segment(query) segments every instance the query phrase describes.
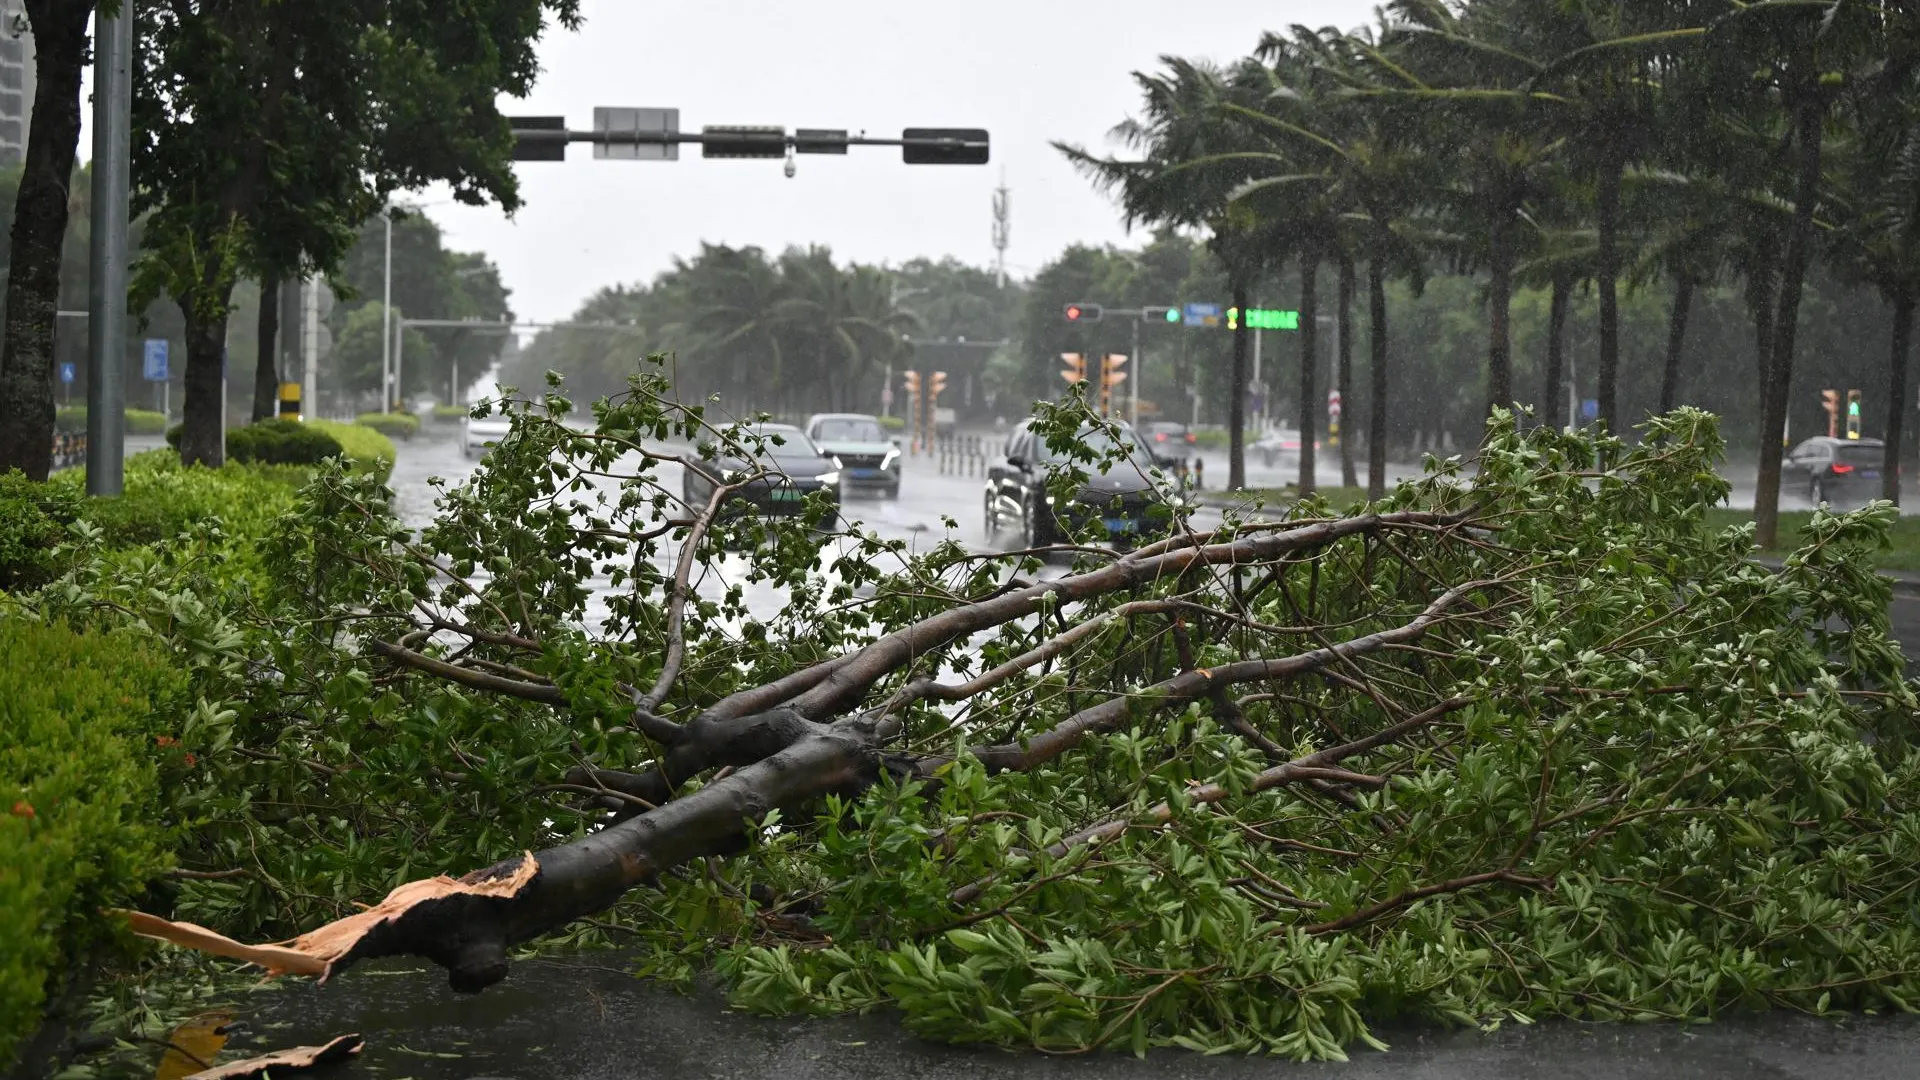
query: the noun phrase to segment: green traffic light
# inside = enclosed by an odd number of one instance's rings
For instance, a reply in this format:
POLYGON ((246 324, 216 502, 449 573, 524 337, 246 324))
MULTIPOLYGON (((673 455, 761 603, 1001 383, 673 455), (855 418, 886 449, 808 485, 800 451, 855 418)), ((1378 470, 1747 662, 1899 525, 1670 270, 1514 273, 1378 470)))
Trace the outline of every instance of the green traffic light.
POLYGON ((1170 308, 1166 311, 1165 320, 1169 323, 1179 323, 1182 319, 1181 312, 1176 308, 1170 308))
POLYGON ((1848 413, 1851 416, 1860 416, 1860 405, 1858 401, 1849 402, 1848 413))

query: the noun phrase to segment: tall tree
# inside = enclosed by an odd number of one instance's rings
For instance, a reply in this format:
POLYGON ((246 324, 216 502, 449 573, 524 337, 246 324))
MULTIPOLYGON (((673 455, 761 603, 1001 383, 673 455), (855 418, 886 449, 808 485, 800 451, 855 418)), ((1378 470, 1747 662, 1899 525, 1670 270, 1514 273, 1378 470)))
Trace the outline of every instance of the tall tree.
POLYGON ((0 341, 0 474, 14 468, 42 481, 51 470, 54 420, 53 370, 55 329, 61 280, 62 257, 80 125, 80 83, 88 53, 87 24, 95 9, 93 0, 24 0, 35 43, 35 93, 10 237, 4 339, 0 341))
POLYGON ((537 71, 534 46, 549 15, 568 27, 577 23, 577 0, 481 0, 452 15, 440 8, 362 0, 320 7, 212 0, 190 0, 141 9, 142 48, 136 82, 135 171, 141 178, 136 208, 152 210, 152 243, 135 280, 148 296, 165 290, 177 300, 187 324, 187 377, 181 455, 188 462, 222 461, 220 402, 225 326, 235 279, 244 268, 283 269, 285 252, 297 251, 309 271, 330 274, 353 242, 355 228, 384 205, 389 192, 446 180, 463 202, 518 205, 509 158, 511 133, 496 104, 501 95, 525 96, 537 71))

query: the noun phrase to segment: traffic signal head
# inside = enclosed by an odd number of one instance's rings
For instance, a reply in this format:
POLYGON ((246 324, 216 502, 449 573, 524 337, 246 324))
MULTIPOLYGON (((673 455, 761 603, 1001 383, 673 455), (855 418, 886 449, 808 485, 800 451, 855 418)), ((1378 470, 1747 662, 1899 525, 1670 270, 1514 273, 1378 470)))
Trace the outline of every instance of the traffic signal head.
POLYGON ((1066 367, 1061 373, 1064 380, 1070 384, 1084 381, 1086 377, 1086 359, 1083 355, 1075 353, 1062 353, 1061 358, 1066 367))
POLYGON ((1861 428, 1861 392, 1857 390, 1849 390, 1847 394, 1846 435, 1847 439, 1859 439, 1861 428))
POLYGON ((918 394, 920 387, 920 377, 918 372, 910 370, 903 374, 904 385, 908 393, 913 394, 918 394))
POLYGON ((1839 391, 1831 389, 1822 390, 1823 407, 1831 414, 1837 414, 1839 410, 1839 391))
POLYGON ((1079 323, 1097 322, 1101 321, 1103 314, 1103 306, 1092 304, 1074 303, 1066 305, 1064 310, 1067 321, 1079 323))
POLYGON ((1159 320, 1172 324, 1176 324, 1182 321, 1180 310, 1176 307, 1147 306, 1142 309, 1142 317, 1148 321, 1159 320))

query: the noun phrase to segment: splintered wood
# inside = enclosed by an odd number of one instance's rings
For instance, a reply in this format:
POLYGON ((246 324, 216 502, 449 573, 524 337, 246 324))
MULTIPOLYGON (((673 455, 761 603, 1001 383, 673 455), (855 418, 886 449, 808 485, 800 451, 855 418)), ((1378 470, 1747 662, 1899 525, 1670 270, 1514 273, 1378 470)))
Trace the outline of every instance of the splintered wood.
POLYGON ((458 895, 510 898, 518 893, 538 874, 538 862, 529 851, 512 874, 472 884, 443 875, 402 884, 374 907, 324 925, 289 942, 255 945, 242 943, 191 923, 175 922, 141 912, 121 911, 135 934, 212 954, 257 964, 273 976, 288 974, 311 976, 324 982, 337 962, 350 954, 357 943, 379 925, 402 916, 416 907, 458 895))
POLYGON ((296 1047, 207 1069, 190 1075, 184 1080, 240 1080, 264 1076, 271 1070, 275 1075, 327 1066, 343 1061, 360 1052, 364 1045, 362 1035, 348 1034, 336 1038, 321 1046, 296 1047))

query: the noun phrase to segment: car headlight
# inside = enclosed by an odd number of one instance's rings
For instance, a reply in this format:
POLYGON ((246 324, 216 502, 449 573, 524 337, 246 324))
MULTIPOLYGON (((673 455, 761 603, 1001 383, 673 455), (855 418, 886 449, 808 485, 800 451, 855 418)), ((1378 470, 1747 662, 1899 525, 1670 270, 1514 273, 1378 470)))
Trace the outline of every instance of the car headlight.
POLYGON ((884 471, 893 467, 900 460, 900 453, 898 449, 894 449, 888 451, 883 458, 880 468, 884 471))
POLYGON ((836 454, 830 458, 836 472, 845 467, 836 454))
POLYGON ((822 484, 828 486, 837 486, 840 481, 840 474, 838 469, 817 475, 817 480, 822 484))

